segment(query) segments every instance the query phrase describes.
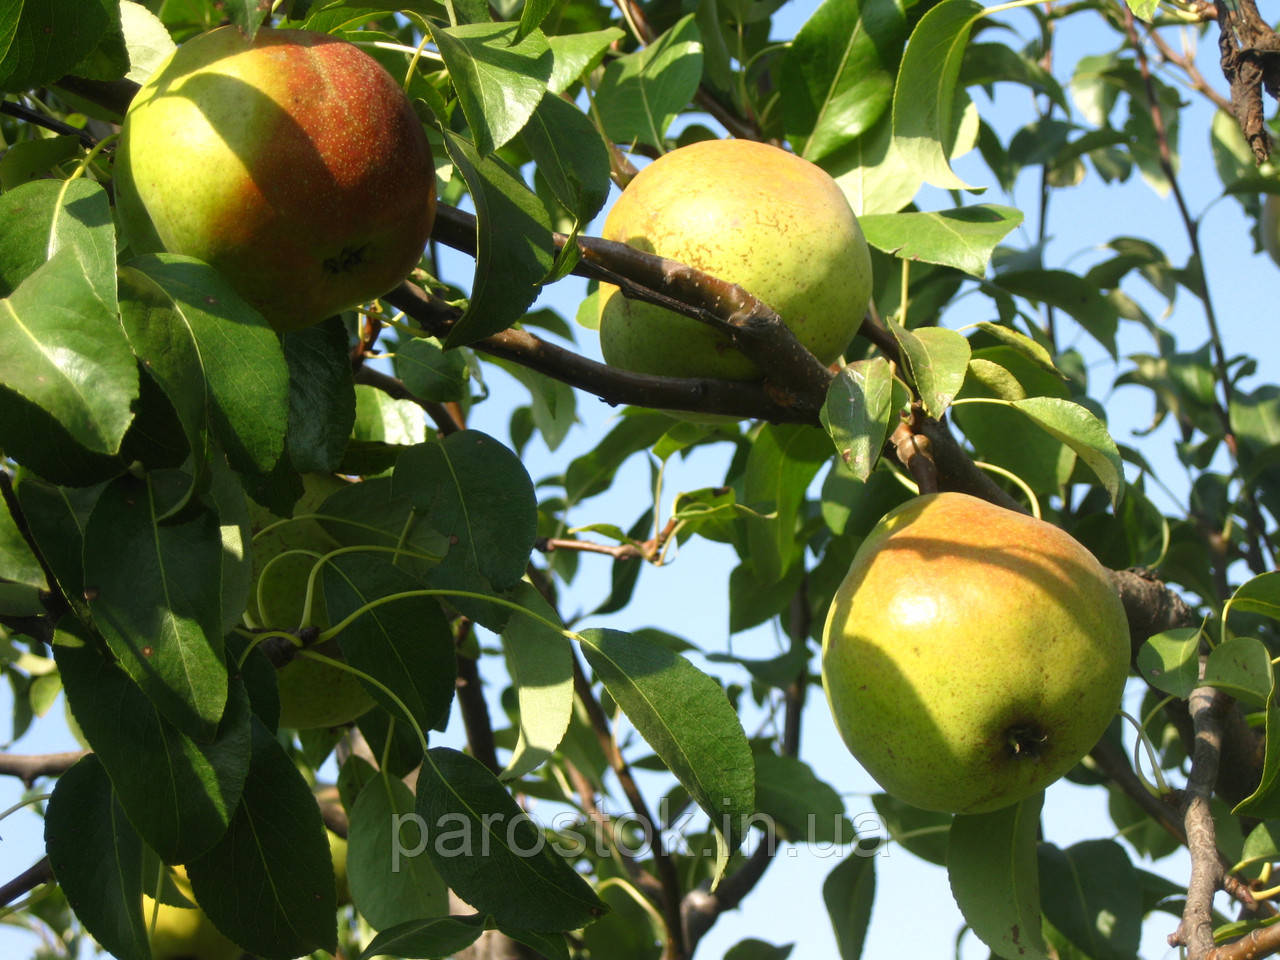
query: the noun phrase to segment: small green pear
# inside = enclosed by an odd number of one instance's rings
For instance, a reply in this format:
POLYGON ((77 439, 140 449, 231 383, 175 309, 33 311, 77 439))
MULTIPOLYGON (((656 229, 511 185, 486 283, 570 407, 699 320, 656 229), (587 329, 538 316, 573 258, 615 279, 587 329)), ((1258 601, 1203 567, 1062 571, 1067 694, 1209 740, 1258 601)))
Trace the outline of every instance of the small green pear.
MULTIPOLYGON (((859 328, 870 297, 872 278, 869 252, 858 222, 838 184, 823 169, 781 148, 747 140, 708 140, 681 147, 648 164, 626 187, 605 220, 603 237, 689 265, 738 285, 776 311, 800 342, 825 364, 842 354, 859 328)), ((762 372, 714 328, 656 306, 623 297, 615 285, 600 284, 598 309, 602 353, 608 364, 631 371, 658 375, 746 380, 758 379, 762 372)))
POLYGON ((944 493, 920 496, 891 511, 862 543, 830 607, 823 638, 823 683, 835 723, 852 754, 888 793, 913 806, 944 812, 977 813, 1002 808, 1035 793, 1063 775, 1096 744, 1118 709, 1129 668, 1130 646, 1126 614, 1105 570, 1083 545, 1053 525, 964 494, 944 493))
MULTIPOLYGON (((186 908, 163 903, 156 909, 155 900, 144 893, 142 901, 144 923, 150 928, 155 910, 155 924, 150 941, 153 960, 238 960, 244 951, 217 929, 200 907, 186 908)), ((178 889, 189 901, 195 902, 184 868, 180 866, 174 868, 172 878, 178 889)))

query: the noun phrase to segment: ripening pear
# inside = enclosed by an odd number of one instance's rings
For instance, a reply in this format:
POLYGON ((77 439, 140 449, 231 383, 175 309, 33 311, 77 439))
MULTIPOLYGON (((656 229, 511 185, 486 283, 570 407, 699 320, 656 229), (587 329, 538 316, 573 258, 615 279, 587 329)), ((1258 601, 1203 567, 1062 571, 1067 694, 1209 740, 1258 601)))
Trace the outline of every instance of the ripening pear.
POLYGON ((980 813, 1010 805, 1044 788, 1074 766, 1098 741, 1118 709, 1129 669, 1130 643, 1125 611, 1106 571, 1084 546, 1056 526, 961 493, 941 493, 917 497, 890 512, 862 543, 830 608, 823 636, 823 682, 835 723, 852 754, 889 794, 916 807, 955 813, 980 813))
MULTIPOLYGON (((818 166, 778 147, 750 140, 705 140, 676 149, 645 167, 626 187, 605 220, 603 237, 686 264, 738 285, 771 307, 802 343, 823 363, 831 363, 843 352, 859 328, 870 298, 872 279, 869 251, 858 222, 838 184, 818 166)), ((761 371, 712 327, 656 306, 623 297, 615 285, 600 284, 598 312, 602 354, 608 364, 635 372, 671 376, 748 380, 760 378, 761 371)))

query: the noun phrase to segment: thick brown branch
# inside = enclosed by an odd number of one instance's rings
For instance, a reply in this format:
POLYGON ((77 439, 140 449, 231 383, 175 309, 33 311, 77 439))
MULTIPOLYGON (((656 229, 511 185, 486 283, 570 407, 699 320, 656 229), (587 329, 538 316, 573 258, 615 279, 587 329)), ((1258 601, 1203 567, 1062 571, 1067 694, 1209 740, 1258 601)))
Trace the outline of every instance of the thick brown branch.
POLYGON ((57 776, 65 772, 87 754, 87 750, 36 755, 23 755, 0 753, 0 775, 17 776, 29 789, 39 777, 49 776, 57 776))
POLYGON ((1227 697, 1213 687, 1198 687, 1191 694, 1189 702, 1195 733, 1191 768, 1186 787, 1183 808, 1183 822, 1192 863, 1186 903, 1178 930, 1168 938, 1171 946, 1185 945, 1190 960, 1203 960, 1214 948, 1212 902, 1214 894, 1221 884, 1223 873, 1216 844, 1215 828, 1209 802, 1217 776, 1222 744, 1220 716, 1227 697))
MULTIPOLYGON (((490 715, 484 697, 477 661, 459 651, 456 658, 457 668, 456 693, 469 747, 473 756, 496 775, 502 769, 497 757, 494 733, 490 715)), ((459 647, 471 632, 470 621, 463 620, 458 628, 458 641, 459 647)))
POLYGON ((1275 924, 1262 928, 1253 930, 1247 935, 1235 941, 1214 948, 1206 955, 1205 960, 1260 960, 1280 952, 1280 924, 1275 924))

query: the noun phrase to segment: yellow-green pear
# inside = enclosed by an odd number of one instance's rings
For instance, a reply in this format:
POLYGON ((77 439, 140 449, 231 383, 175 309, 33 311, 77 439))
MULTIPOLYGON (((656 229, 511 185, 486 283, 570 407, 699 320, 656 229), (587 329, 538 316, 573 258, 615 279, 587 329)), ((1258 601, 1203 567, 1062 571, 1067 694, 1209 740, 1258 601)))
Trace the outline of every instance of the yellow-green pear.
MULTIPOLYGON (((697 268, 740 286, 775 310, 796 336, 823 364, 836 360, 859 329, 870 296, 872 279, 869 252, 858 222, 838 184, 821 168, 778 147, 746 140, 708 140, 681 147, 650 163, 628 184, 607 217, 602 236, 697 268)), ((631 371, 658 375, 746 380, 760 378, 761 371, 712 327, 653 305, 624 298, 614 285, 600 284, 598 309, 601 349, 607 363, 631 371)))
POLYGON ((1106 571, 1083 545, 1053 525, 957 492, 918 496, 889 513, 862 543, 830 608, 823 636, 823 683, 835 722, 849 750, 887 792, 906 803, 936 811, 974 814, 1004 807, 1033 794, 1063 775, 1096 744, 1118 709, 1129 667, 1130 644, 1125 612, 1106 571))
MULTIPOLYGON (((156 911, 156 901, 144 893, 142 900, 144 923, 150 928, 155 910, 155 924, 150 941, 153 960, 238 960, 243 953, 242 949, 218 930, 200 907, 187 908, 161 903, 156 911)), ((184 868, 180 866, 174 868, 173 881, 181 893, 191 902, 195 902, 184 868)))
POLYGON ((436 197, 432 155, 423 127, 399 84, 365 51, 336 37, 311 31, 260 29, 252 41, 229 25, 195 37, 178 48, 140 88, 125 117, 115 161, 116 198, 134 253, 165 251, 195 257, 210 264, 279 331, 299 329, 386 292, 404 278, 420 259, 434 220, 436 197))

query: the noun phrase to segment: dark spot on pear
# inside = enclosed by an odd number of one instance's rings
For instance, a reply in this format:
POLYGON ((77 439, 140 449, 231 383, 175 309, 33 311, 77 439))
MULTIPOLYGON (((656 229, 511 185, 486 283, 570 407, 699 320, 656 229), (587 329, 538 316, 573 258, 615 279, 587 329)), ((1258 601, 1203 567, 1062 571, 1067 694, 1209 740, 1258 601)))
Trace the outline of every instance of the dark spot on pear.
POLYGON ((1014 723, 1006 729, 1004 736, 1006 749, 1011 757, 1023 759, 1037 759, 1047 752, 1049 740, 1047 732, 1040 725, 1030 722, 1014 723))

